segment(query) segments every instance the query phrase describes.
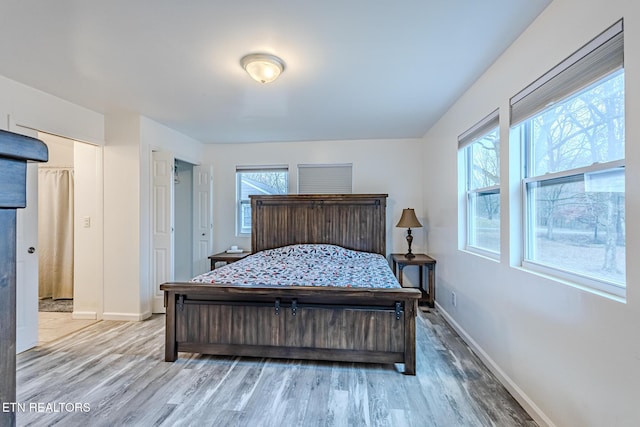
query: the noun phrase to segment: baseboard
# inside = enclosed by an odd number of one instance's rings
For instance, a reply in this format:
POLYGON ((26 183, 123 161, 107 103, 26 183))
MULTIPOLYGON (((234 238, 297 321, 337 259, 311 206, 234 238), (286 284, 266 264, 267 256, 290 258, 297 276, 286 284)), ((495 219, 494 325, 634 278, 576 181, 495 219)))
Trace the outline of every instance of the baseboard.
POLYGON ((436 302, 436 307, 450 325, 462 338, 472 350, 482 361, 516 400, 532 417, 540 426, 551 427, 555 427, 555 425, 546 415, 495 362, 448 313, 441 305, 436 302))
POLYGON ((103 320, 129 321, 141 321, 151 317, 151 312, 137 313, 126 313, 108 312, 104 312, 103 315, 103 320))
POLYGON ((72 319, 85 320, 97 320, 97 314, 96 312, 84 311, 73 311, 72 314, 72 319))

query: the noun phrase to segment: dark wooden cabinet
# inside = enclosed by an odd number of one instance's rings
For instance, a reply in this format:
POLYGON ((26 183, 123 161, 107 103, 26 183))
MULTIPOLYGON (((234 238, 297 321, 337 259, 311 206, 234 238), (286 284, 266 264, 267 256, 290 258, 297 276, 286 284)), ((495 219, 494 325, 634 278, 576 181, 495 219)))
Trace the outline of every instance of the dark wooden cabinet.
MULTIPOLYGON (((27 161, 46 161, 48 157, 48 150, 44 143, 36 139, 0 130, 0 296, 0 407, 4 408, 6 404, 10 404, 16 402, 16 209, 26 207, 26 177, 27 161)), ((15 426, 15 412, 1 410, 0 415, 0 426, 15 426)))

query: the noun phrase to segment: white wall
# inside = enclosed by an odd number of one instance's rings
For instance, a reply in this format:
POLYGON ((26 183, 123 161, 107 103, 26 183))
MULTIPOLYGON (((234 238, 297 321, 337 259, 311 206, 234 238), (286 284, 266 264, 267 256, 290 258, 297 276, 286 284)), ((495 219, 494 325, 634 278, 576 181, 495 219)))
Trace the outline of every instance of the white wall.
MULTIPOLYGON (((82 265, 88 266, 79 273, 81 280, 91 280, 92 273, 94 288, 78 296, 78 302, 82 302, 77 315, 89 318, 96 309, 98 319, 102 316, 101 309, 105 314, 104 318, 134 320, 143 318, 149 310, 144 307, 148 302, 148 186, 148 154, 149 140, 155 141, 162 147, 172 147, 186 159, 200 158, 190 139, 187 144, 182 144, 187 138, 144 117, 113 114, 107 122, 104 116, 45 93, 0 76, 0 129, 19 130, 19 126, 30 128, 80 141, 101 145, 105 143, 105 123, 112 125, 109 131, 110 145, 105 147, 104 158, 105 177, 104 184, 104 250, 82 251, 82 265), (104 291, 100 284, 104 264, 104 291), (104 293, 103 307, 99 307, 104 293)), ((102 197, 94 188, 80 188, 81 192, 91 195, 81 210, 97 220, 91 230, 82 230, 81 239, 101 239, 103 235, 99 217, 102 207, 102 197)), ((102 155, 98 150, 90 154, 81 149, 90 164, 102 164, 102 155)), ((102 177, 93 175, 91 182, 101 191, 102 177)))
POLYGON ((38 164, 39 167, 47 167, 70 168, 74 168, 74 144, 72 140, 49 134, 39 133, 37 138, 46 143, 48 149, 49 157, 47 162, 38 164))
POLYGON ((140 164, 140 208, 139 221, 141 225, 140 234, 141 251, 140 256, 140 297, 143 304, 142 309, 144 313, 151 313, 152 290, 155 285, 150 283, 151 271, 151 249, 152 245, 151 234, 151 210, 151 152, 155 150, 170 152, 177 158, 193 164, 200 164, 203 157, 203 145, 198 141, 145 117, 140 117, 140 138, 139 142, 140 164))
MULTIPOLYGON (((423 220, 421 185, 425 165, 420 154, 423 148, 420 139, 389 140, 327 141, 242 144, 214 144, 206 147, 206 158, 214 167, 214 248, 216 252, 224 250, 234 244, 246 249, 251 247, 250 238, 235 236, 236 190, 235 171, 237 165, 256 165, 285 164, 289 166, 290 192, 297 193, 297 164, 353 163, 353 193, 381 193, 389 195, 387 202, 387 252, 406 252, 405 229, 396 229, 395 225, 399 219, 403 208, 414 207, 419 220, 423 220)), ((426 251, 426 228, 412 230, 415 237, 411 249, 416 253, 426 251)), ((417 269, 407 268, 405 272, 408 284, 417 284, 417 269)))
MULTIPOLYGON (((33 136, 33 132, 25 128, 33 129, 51 134, 89 142, 97 145, 94 149, 99 156, 101 151, 100 145, 104 144, 104 116, 51 95, 0 76, 0 128, 17 132, 26 132, 33 136)), ((85 300, 94 301, 88 308, 82 306, 80 310, 90 310, 90 314, 85 313, 78 317, 96 317, 94 306, 102 299, 102 231, 100 221, 96 221, 89 240, 76 241, 76 248, 81 254, 75 265, 79 262, 88 267, 80 274, 75 270, 76 279, 85 280, 88 274, 92 274, 88 280, 95 289, 90 295, 75 295, 74 310, 78 309, 77 303, 85 300)), ((90 190, 94 196, 97 192, 101 204, 101 177, 93 177, 92 182, 97 186, 90 190)), ((76 174, 83 174, 84 168, 74 164, 76 174)), ((92 199, 84 199, 80 202, 92 203, 92 199)), ((101 166, 101 159, 96 160, 96 166, 101 166)), ((101 209, 95 213, 99 218, 101 209)), ((73 157, 77 157, 77 152, 73 152, 73 157)), ((79 313, 74 312, 74 318, 79 313)))
POLYGON ((7 115, 11 115, 13 122, 21 126, 73 139, 99 144, 104 144, 104 116, 100 114, 35 89, 16 82, 0 75, 0 124, 2 129, 7 129, 6 120, 7 115))
POLYGON ((174 153, 174 157, 187 162, 198 165, 202 163, 203 149, 203 145, 198 141, 144 116, 140 116, 140 132, 141 150, 145 151, 158 150, 174 153))
POLYGON ((105 117, 106 142, 103 153, 104 173, 104 294, 103 318, 110 320, 141 320, 148 315, 142 307, 141 284, 141 187, 140 116, 129 114, 110 114, 105 117))
MULTIPOLYGON (((622 0, 555 0, 526 31, 425 136, 425 149, 424 208, 429 229, 429 250, 438 262, 437 285, 437 302, 471 344, 541 424, 564 426, 640 426, 640 341, 638 333, 640 322, 640 265, 631 261, 640 250, 640 225, 631 219, 640 216, 640 189, 632 184, 640 181, 640 123, 635 117, 640 108, 640 3, 622 0), (627 302, 622 303, 539 276, 510 265, 510 250, 517 253, 519 215, 508 206, 517 206, 517 183, 509 183, 507 163, 502 166, 502 186, 512 190, 502 192, 502 255, 499 263, 458 250, 457 136, 498 106, 507 121, 509 98, 616 21, 625 18, 626 127, 627 231, 627 302), (457 292, 457 307, 450 305, 451 290, 457 292)), ((502 156, 507 160, 509 153, 508 126, 502 121, 502 156)))
POLYGON ((149 233, 150 179, 150 153, 152 149, 161 149, 173 152, 176 157, 197 164, 202 157, 201 143, 144 117, 125 113, 114 113, 107 117, 51 95, 0 76, 0 129, 18 131, 24 127, 98 145, 105 145, 103 152, 84 146, 73 153, 84 159, 81 165, 75 164, 76 173, 87 173, 89 181, 87 185, 75 189, 83 194, 79 217, 92 216, 92 229, 79 229, 81 242, 95 242, 104 236, 104 254, 101 240, 97 251, 81 251, 81 271, 76 270, 76 279, 92 281, 92 287, 76 296, 80 306, 75 308, 74 317, 94 317, 110 319, 139 320, 150 314, 149 267, 150 237, 149 233), (104 166, 104 183, 102 176, 90 171, 90 165, 104 166), (100 217, 104 205, 104 218, 100 217), (104 290, 101 282, 104 277, 104 290))
POLYGON ((77 319, 102 319, 103 305, 103 273, 104 269, 103 224, 103 154, 102 147, 75 141, 73 145, 74 151, 75 194, 74 203, 74 309, 72 316, 77 319), (85 226, 84 218, 89 218, 89 227, 85 226))
POLYGON ((104 319, 141 320, 151 315, 151 229, 151 150, 161 150, 173 153, 175 157, 195 162, 202 157, 202 144, 148 118, 130 113, 116 113, 106 116, 106 144, 104 148, 104 202, 105 256, 104 319))

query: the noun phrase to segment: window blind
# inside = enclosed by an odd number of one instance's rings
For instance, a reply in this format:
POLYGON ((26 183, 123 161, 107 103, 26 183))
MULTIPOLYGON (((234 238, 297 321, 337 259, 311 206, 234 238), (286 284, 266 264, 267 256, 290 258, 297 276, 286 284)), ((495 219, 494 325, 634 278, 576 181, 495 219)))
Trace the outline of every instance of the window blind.
POLYGON ((511 127, 531 117, 556 102, 569 96, 610 73, 623 67, 624 57, 623 28, 623 20, 620 20, 531 84, 510 99, 511 117, 511 127))
POLYGON ((288 172, 288 165, 236 165, 236 172, 249 173, 254 172, 252 173, 267 172, 288 172))
POLYGON ((491 113, 458 137, 458 147, 461 149, 469 145, 479 138, 487 134, 494 129, 499 126, 499 110, 497 109, 491 113))
POLYGON ((352 164, 298 164, 298 194, 348 194, 352 193, 352 164))

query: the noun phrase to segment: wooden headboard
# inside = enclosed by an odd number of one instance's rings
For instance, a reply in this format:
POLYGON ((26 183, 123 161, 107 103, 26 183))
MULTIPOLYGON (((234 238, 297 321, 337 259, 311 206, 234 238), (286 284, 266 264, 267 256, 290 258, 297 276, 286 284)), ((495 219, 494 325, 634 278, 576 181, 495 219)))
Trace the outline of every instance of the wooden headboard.
POLYGON ((386 256, 386 202, 387 194, 350 194, 346 195, 260 195, 250 196, 252 211, 252 252, 294 244, 307 243, 317 243, 334 244, 350 249, 381 254, 386 256))

